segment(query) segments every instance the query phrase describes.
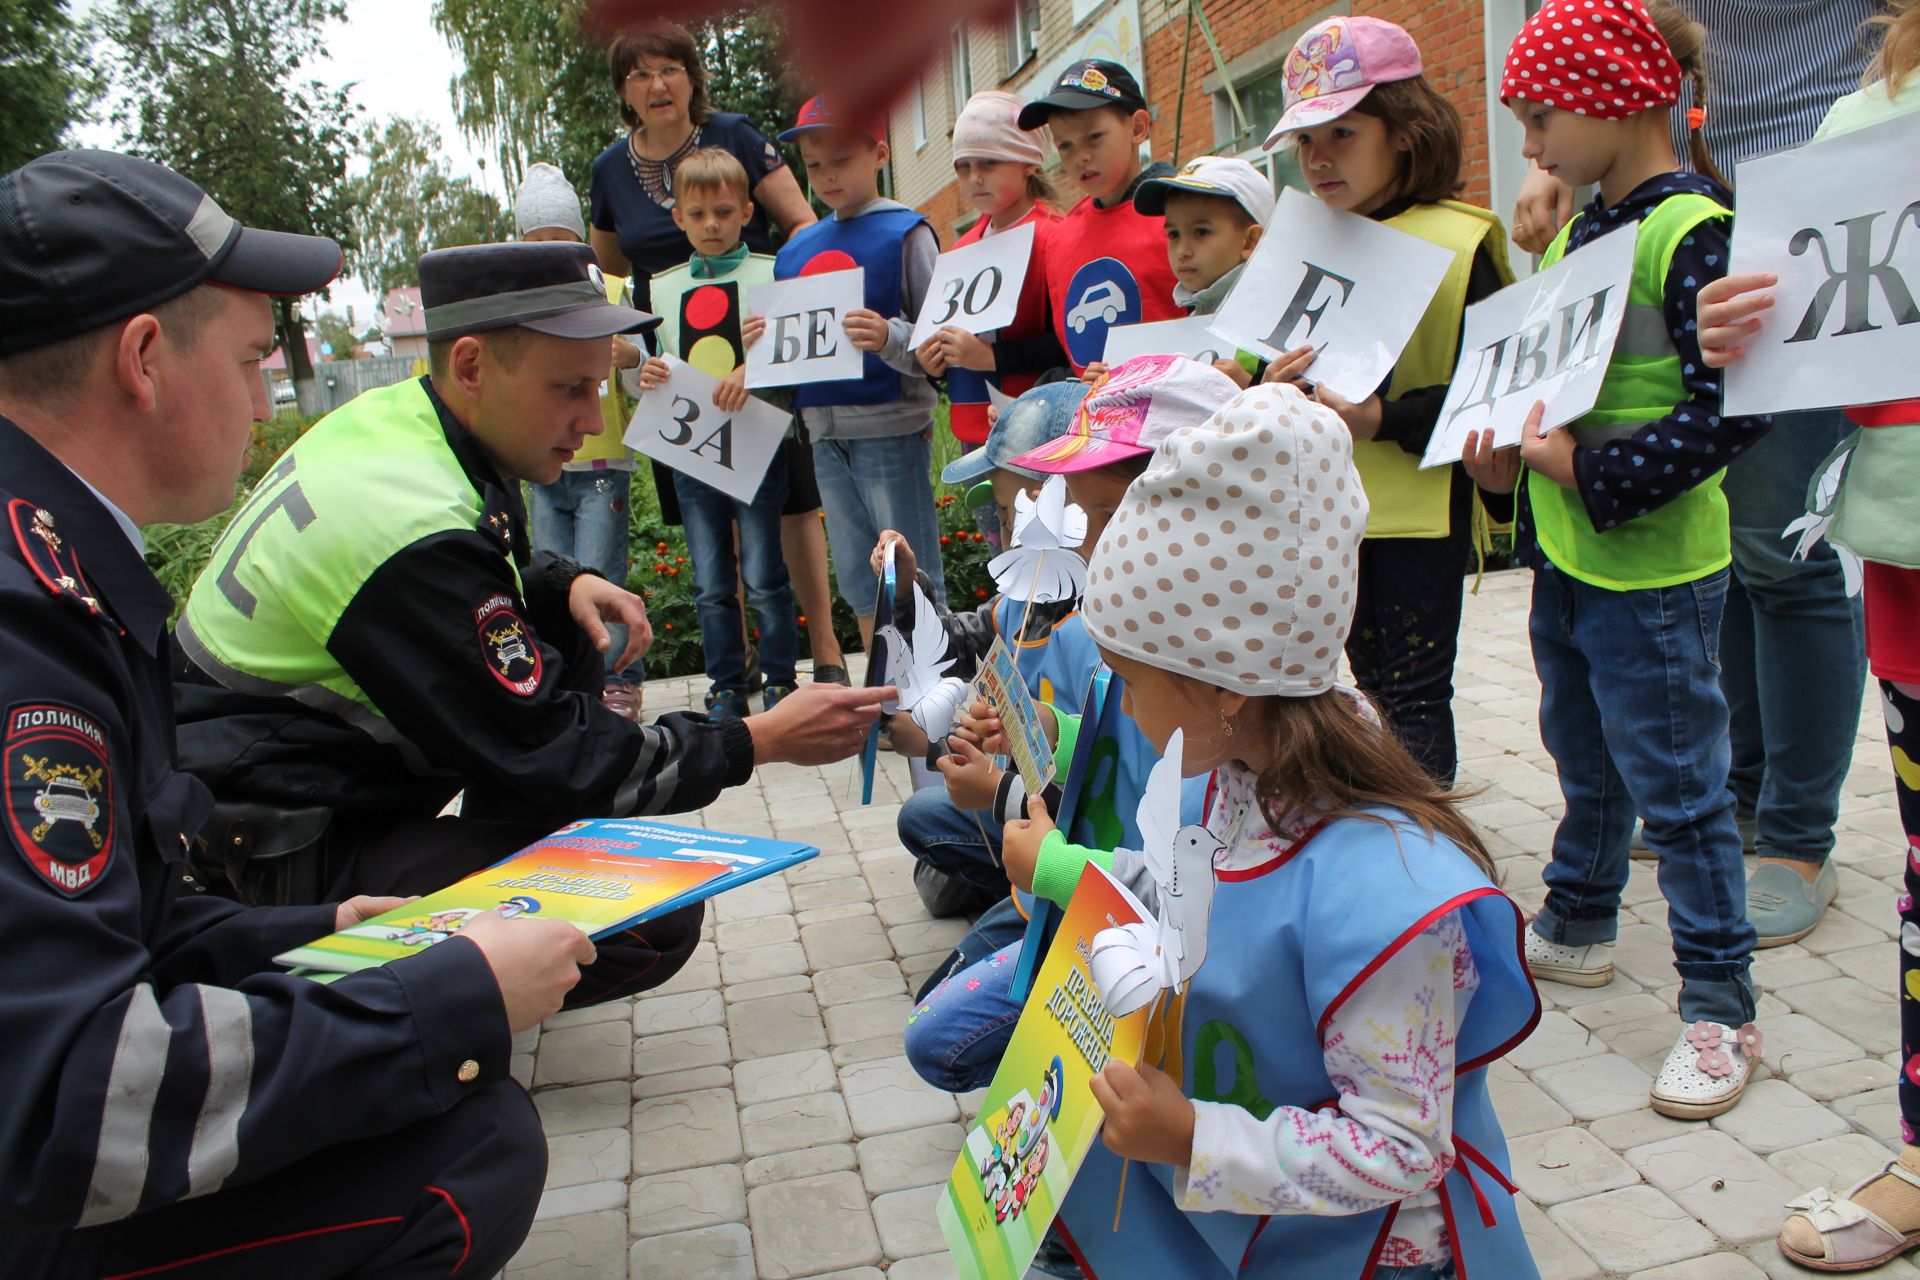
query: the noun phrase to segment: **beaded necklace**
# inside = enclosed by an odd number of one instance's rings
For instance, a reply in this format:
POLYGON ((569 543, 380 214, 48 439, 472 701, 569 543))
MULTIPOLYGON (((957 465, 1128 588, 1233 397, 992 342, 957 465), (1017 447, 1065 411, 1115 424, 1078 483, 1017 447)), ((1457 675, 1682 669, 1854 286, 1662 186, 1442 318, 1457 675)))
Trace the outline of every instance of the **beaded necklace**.
POLYGON ((656 160, 640 155, 637 146, 638 131, 630 133, 627 150, 631 166, 636 178, 649 197, 663 209, 671 210, 676 205, 672 190, 673 175, 679 164, 701 144, 703 128, 696 125, 685 141, 664 159, 656 160))

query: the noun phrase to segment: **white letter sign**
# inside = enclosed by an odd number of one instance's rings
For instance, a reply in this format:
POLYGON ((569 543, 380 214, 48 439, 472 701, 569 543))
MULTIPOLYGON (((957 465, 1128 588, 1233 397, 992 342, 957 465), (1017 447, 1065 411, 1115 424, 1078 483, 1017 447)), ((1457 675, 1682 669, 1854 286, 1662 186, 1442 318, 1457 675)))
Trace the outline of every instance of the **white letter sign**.
POLYGON ((752 502, 791 422, 791 415, 752 397, 741 412, 730 416, 716 408, 712 400, 720 382, 690 364, 667 356, 672 371, 667 383, 643 394, 624 436, 624 443, 644 455, 707 484, 744 504, 752 502))
POLYGON ((1351 402, 1365 401, 1388 376, 1454 261, 1448 250, 1358 215, 1333 210, 1301 191, 1284 189, 1263 238, 1210 326, 1215 334, 1270 361, 1299 346, 1312 345, 1318 353, 1305 376, 1351 402))
POLYGON ((1920 391, 1920 180, 1916 180, 1914 158, 1920 151, 1920 116, 1911 115, 1738 166, 1738 207, 1732 247, 1731 273, 1774 272, 1780 277, 1759 332, 1744 343, 1746 357, 1727 369, 1723 410, 1735 416, 1907 399, 1920 391))
MULTIPOLYGON (((1542 431, 1567 424, 1592 409, 1626 317, 1636 237, 1622 229, 1595 239, 1551 267, 1466 308, 1459 362, 1421 466, 1430 468, 1460 460, 1468 432, 1492 428, 1497 448, 1518 445, 1525 420, 1535 402, 1545 402, 1542 431)), ((1664 321, 1655 308, 1651 326, 1664 338, 1664 321)))
POLYGON ((1108 329, 1103 361, 1110 366, 1116 366, 1126 360, 1142 355, 1181 355, 1209 364, 1220 359, 1233 359, 1237 354, 1236 345, 1217 336, 1210 327, 1214 317, 1207 315, 1164 321, 1115 326, 1108 329))
POLYGON ((934 265, 928 291, 911 340, 916 350, 940 329, 950 326, 975 334, 988 334, 1013 321, 1033 249, 1036 225, 1030 222, 940 255, 934 265))
POLYGON ((746 352, 746 386, 755 389, 862 378, 864 371, 864 353, 855 347, 842 325, 846 315, 865 306, 863 267, 756 285, 748 290, 747 312, 765 319, 766 331, 746 352))

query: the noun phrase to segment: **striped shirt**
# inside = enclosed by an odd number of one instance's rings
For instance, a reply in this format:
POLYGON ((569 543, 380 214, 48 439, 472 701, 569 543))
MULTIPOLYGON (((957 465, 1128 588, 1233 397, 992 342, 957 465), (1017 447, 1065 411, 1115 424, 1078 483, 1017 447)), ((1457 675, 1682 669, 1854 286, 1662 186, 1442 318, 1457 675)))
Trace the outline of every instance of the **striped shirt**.
MULTIPOLYGON (((1679 7, 1707 29, 1709 96, 1705 132, 1715 163, 1731 177, 1733 166, 1745 159, 1800 145, 1810 140, 1832 102, 1858 88, 1877 35, 1859 30, 1868 18, 1891 8, 1887 0, 1679 0, 1679 7)), ((1683 111, 1675 110, 1678 155, 1688 155, 1683 111)))

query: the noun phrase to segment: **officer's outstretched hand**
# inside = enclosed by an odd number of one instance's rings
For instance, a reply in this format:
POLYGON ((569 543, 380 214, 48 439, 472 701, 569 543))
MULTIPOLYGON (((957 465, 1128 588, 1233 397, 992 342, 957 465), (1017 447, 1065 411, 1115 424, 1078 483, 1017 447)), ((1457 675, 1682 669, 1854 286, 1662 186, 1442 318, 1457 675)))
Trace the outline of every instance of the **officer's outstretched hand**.
POLYGON ((574 579, 569 592, 569 608, 571 615, 592 640, 597 650, 607 652, 611 642, 606 622, 618 623, 627 626, 627 643, 610 669, 616 672, 624 670, 651 648, 653 633, 643 600, 630 591, 594 574, 584 573, 574 579))
POLYGON ((517 1033, 535 1026, 560 1009, 563 999, 580 978, 580 967, 592 963, 598 954, 591 940, 580 930, 563 920, 523 917, 508 919, 490 910, 471 919, 456 936, 471 941, 481 949, 499 985, 510 1031, 517 1033))
POLYGON ((814 682, 802 685, 771 710, 744 720, 754 740, 756 765, 774 762, 814 765, 830 764, 858 754, 880 711, 881 704, 898 698, 895 687, 854 688, 814 682))

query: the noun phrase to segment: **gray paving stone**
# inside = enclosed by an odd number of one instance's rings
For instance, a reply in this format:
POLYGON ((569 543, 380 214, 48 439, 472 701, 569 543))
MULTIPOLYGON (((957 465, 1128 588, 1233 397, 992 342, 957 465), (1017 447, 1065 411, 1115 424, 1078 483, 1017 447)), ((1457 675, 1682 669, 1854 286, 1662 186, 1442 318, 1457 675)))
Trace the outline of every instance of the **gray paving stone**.
POLYGON ((636 1002, 633 1012, 633 1031, 636 1037, 722 1023, 725 1015, 724 1001, 718 991, 698 991, 669 996, 653 994, 636 1002))
POLYGON ((895 857, 876 860, 862 864, 860 869, 868 884, 871 897, 877 899, 914 892, 912 875, 916 861, 908 854, 895 857))
POLYGON ((1868 1057, 1852 1061, 1790 1073, 1789 1078, 1795 1087, 1818 1102, 1829 1103, 1841 1098, 1894 1084, 1897 1078, 1897 1070, 1886 1063, 1868 1057))
POLYGON ((536 1087, 579 1084, 602 1080, 627 1080, 633 1073, 633 1036, 626 1022, 599 1022, 544 1033, 538 1050, 535 1077, 536 1087))
POLYGON ((725 1065, 731 1060, 732 1054, 726 1027, 715 1025, 654 1034, 639 1038, 634 1047, 634 1069, 639 1075, 648 1076, 725 1065))
POLYGON ((802 925, 801 932, 802 943, 815 971, 826 970, 892 959, 894 952, 877 917, 869 913, 802 925))
POLYGON ((1714 1237, 1679 1205, 1651 1186, 1635 1185, 1549 1208, 1546 1214, 1603 1270, 1630 1273, 1708 1253, 1717 1246, 1714 1237))
POLYGON ((898 1055, 903 1044, 899 1034, 849 1044, 837 1045, 832 1048, 831 1055, 836 1066, 842 1068, 859 1063, 889 1058, 898 1055))
POLYGON ((1532 1074, 1534 1081, 1579 1120, 1588 1121, 1643 1108, 1647 1105, 1652 1078, 1647 1072, 1617 1054, 1605 1054, 1544 1067, 1532 1074))
POLYGON ((772 915, 790 914, 794 909, 792 897, 784 880, 777 876, 769 876, 711 899, 716 924, 732 923, 772 915))
POLYGON ((1602 1118, 1591 1123, 1587 1128, 1611 1149, 1620 1152, 1707 1128, 1706 1121, 1684 1121, 1664 1116, 1647 1108, 1602 1118))
POLYGON ((742 1150, 734 1095, 728 1090, 718 1089, 636 1101, 633 1108, 634 1172, 640 1176, 738 1160, 742 1150))
POLYGON ((1536 1204, 1545 1207, 1630 1185, 1641 1180, 1633 1168, 1585 1129, 1565 1127, 1509 1140, 1513 1182, 1536 1204))
POLYGON ((618 1127, 550 1136, 548 1140, 548 1168, 545 1186, 550 1189, 606 1180, 625 1180, 630 1172, 631 1136, 624 1124, 618 1127))
POLYGON ((506 1280, 625 1280, 628 1256, 625 1214, 617 1209, 538 1221, 505 1272, 506 1280))
POLYGON ((1521 1226, 1543 1280, 1597 1280, 1601 1273, 1597 1265, 1575 1242, 1540 1210, 1523 1196, 1516 1198, 1521 1226))
POLYGON ((1688 1260, 1635 1273, 1629 1280, 1765 1280, 1764 1274, 1753 1262, 1737 1254, 1723 1253, 1688 1260))
POLYGON ((1860 1046, 1799 1012, 1768 1019, 1763 1026, 1762 1062, 1773 1073, 1791 1077, 1799 1072, 1859 1059, 1865 1055, 1860 1046))
POLYGON ((756 1157, 848 1140, 853 1136, 846 1105, 838 1092, 823 1092, 759 1103, 744 1108, 739 1115, 745 1154, 756 1157))
MULTIPOLYGON (((541 1024, 540 1031, 554 1031, 601 1022, 622 1020, 631 1016, 631 1001, 617 1000, 580 1008, 560 1011, 549 1017, 541 1024)), ((516 1051, 521 1048, 516 1036, 516 1051)), ((530 1049, 534 1046, 530 1041, 525 1048, 530 1049)))
POLYGON ((915 1075, 904 1056, 852 1065, 841 1070, 841 1078, 855 1134, 864 1138, 884 1133, 955 1121, 959 1113, 952 1096, 932 1090, 915 1075))
POLYGON ((805 1050, 798 1052, 748 1060, 737 1064, 734 1073, 735 1092, 740 1103, 745 1106, 813 1093, 835 1090, 838 1086, 838 1076, 829 1054, 823 1050, 805 1050))
POLYGON ((774 915, 750 920, 721 923, 716 927, 715 939, 721 953, 779 943, 798 941, 798 929, 792 917, 787 915, 774 915))
POLYGON ((1519 1136, 1562 1127, 1571 1123, 1571 1115, 1543 1091, 1526 1079, 1504 1080, 1490 1077, 1489 1086, 1496 1113, 1509 1140, 1519 1136))
POLYGON ((638 1077, 632 1084, 631 1095, 634 1100, 659 1097, 671 1094, 701 1091, 729 1087, 732 1082, 732 1072, 728 1067, 716 1065, 638 1077))
POLYGON ((1860 1133, 1850 1132, 1844 1135, 1777 1152, 1767 1157, 1767 1163, 1804 1190, 1825 1186, 1839 1196, 1855 1183, 1879 1172, 1888 1163, 1889 1153, 1881 1143, 1860 1133))
POLYGON ((906 1019, 913 1009, 912 1002, 903 994, 882 999, 867 1000, 825 1008, 823 1014, 830 1044, 854 1043, 870 1039, 902 1036, 906 1019))
POLYGON ((750 1232, 745 1224, 737 1222, 698 1230, 651 1237, 637 1241, 631 1248, 630 1271, 633 1280, 757 1280, 750 1232))
POLYGON ((734 1051, 743 1060, 808 1049, 824 1048, 828 1042, 817 1003, 812 995, 797 993, 740 1002, 726 1007, 726 1018, 734 1051))
POLYGON ((1882 990, 1871 987, 1853 978, 1839 977, 1774 993, 1791 1008, 1875 1054, 1890 1052, 1898 1048, 1898 1013, 1891 989, 1882 990))
POLYGON ((964 1130, 957 1124, 943 1124, 866 1138, 857 1144, 856 1153, 863 1180, 869 1193, 874 1195, 945 1183, 964 1140, 964 1130))
POLYGON ((1831 1104, 1833 1110, 1852 1125, 1855 1130, 1891 1146, 1899 1139, 1899 1113, 1896 1087, 1887 1087, 1840 1099, 1831 1104))
POLYGON ((1625 1158, 1654 1186, 1665 1193, 1721 1238, 1740 1245, 1776 1235, 1784 1214, 1780 1206, 1800 1193, 1799 1188, 1724 1132, 1708 1130, 1629 1150, 1625 1158))
POLYGON ((1784 1080, 1766 1079, 1749 1082, 1737 1107, 1709 1121, 1712 1127, 1731 1136, 1745 1148, 1761 1156, 1837 1136, 1850 1131, 1847 1122, 1784 1080))
POLYGON ((843 1142, 801 1150, 784 1152, 748 1160, 745 1166, 746 1185, 751 1189, 773 1183, 788 1182, 855 1169, 856 1159, 854 1147, 843 1142))
POLYGON ((726 986, 722 993, 727 1003, 731 1004, 773 996, 812 993, 812 978, 806 975, 789 975, 759 981, 726 986))
POLYGON ((932 951, 950 951, 965 935, 970 927, 965 919, 955 920, 931 920, 894 926, 887 931, 894 953, 902 956, 915 955, 932 951))
POLYGON ((886 1273, 888 1280, 957 1280, 957 1271, 950 1253, 944 1251, 937 1253, 895 1262, 886 1273))
POLYGON ((748 1194, 748 1210, 759 1271, 764 1280, 794 1280, 830 1269, 877 1265, 882 1258, 882 1250, 864 1188, 857 1174, 839 1173, 759 1186, 748 1194))
POLYGON ((935 1204, 945 1189, 944 1178, 940 1185, 923 1187, 880 1195, 873 1200, 871 1209, 885 1255, 890 1258, 919 1256, 943 1247, 944 1239, 935 1215, 935 1204))
POLYGON ((630 1117, 631 1103, 629 1087, 624 1081, 604 1081, 574 1087, 546 1089, 533 1092, 532 1097, 544 1129, 549 1137, 615 1127, 625 1128, 630 1117))
POLYGON ((747 1213, 742 1169, 737 1165, 727 1164, 686 1169, 638 1178, 631 1183, 629 1205, 630 1231, 636 1237, 648 1237, 740 1222, 747 1213))
POLYGON ((880 898, 875 904, 875 911, 882 924, 888 926, 919 922, 931 919, 917 893, 908 893, 899 896, 880 898))
POLYGON ((555 1187, 544 1192, 535 1215, 536 1222, 566 1218, 621 1207, 625 1203, 626 1183, 618 1180, 602 1180, 578 1185, 555 1187))
POLYGON ((797 941, 790 941, 726 951, 721 958, 721 971, 724 982, 728 984, 761 981, 777 978, 807 975, 810 966, 805 952, 797 941))
POLYGON ((821 1006, 827 1007, 890 996, 905 996, 906 988, 898 964, 890 960, 881 960, 862 964, 822 970, 814 974, 814 989, 821 1006))

